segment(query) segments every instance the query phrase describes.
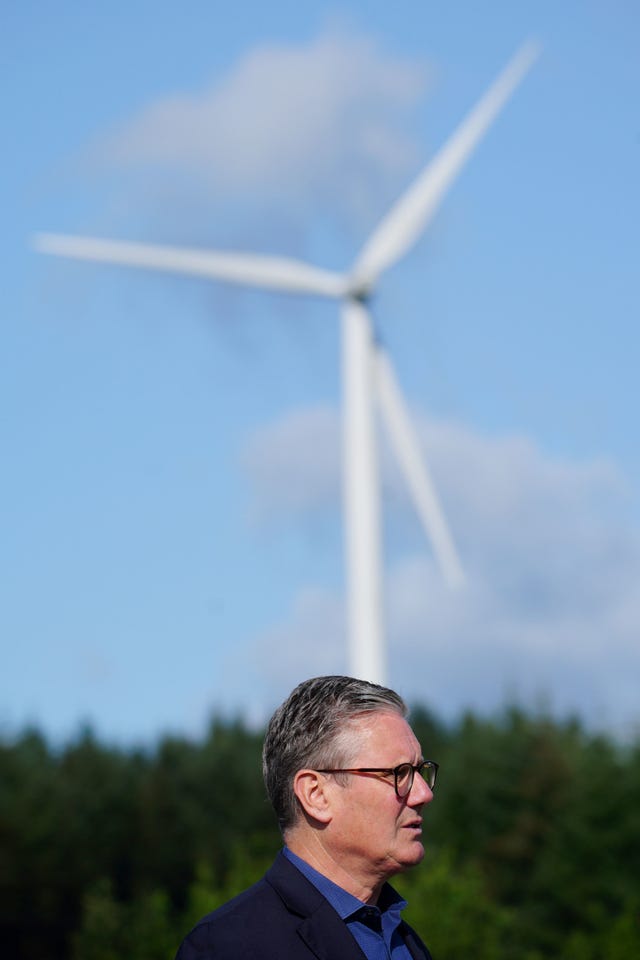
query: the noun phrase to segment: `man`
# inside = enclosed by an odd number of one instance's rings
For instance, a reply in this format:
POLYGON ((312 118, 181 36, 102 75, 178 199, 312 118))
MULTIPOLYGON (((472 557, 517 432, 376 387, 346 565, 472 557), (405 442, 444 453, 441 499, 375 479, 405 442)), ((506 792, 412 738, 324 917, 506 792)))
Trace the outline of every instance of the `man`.
POLYGON ((267 791, 277 815, 286 846, 262 880, 201 920, 181 945, 176 960, 375 960, 430 960, 430 953, 412 929, 399 917, 405 903, 387 882, 388 878, 422 861, 422 808, 432 800, 438 764, 424 759, 419 744, 406 719, 407 706, 393 690, 348 677, 334 676, 311 679, 300 684, 276 711, 267 728, 263 752, 263 772, 267 791))

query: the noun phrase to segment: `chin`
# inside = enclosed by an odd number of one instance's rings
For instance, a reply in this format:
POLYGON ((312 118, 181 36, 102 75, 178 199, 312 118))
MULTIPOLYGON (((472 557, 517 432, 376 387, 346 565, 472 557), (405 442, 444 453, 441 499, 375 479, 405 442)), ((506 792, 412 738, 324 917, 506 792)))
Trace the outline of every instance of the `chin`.
POLYGON ((410 850, 406 852, 404 856, 398 859, 399 867, 399 872, 403 872, 417 865, 423 860, 425 853, 424 846, 420 843, 416 843, 410 850))
POLYGON ((424 847, 421 843, 417 843, 414 848, 409 854, 407 858, 407 865, 408 867, 417 865, 423 860, 425 853, 424 847))

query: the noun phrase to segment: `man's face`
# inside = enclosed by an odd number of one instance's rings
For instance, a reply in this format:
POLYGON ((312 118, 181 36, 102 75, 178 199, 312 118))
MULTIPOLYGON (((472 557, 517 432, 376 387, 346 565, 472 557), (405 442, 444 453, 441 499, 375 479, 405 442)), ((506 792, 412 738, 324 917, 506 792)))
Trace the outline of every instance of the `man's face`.
MULTIPOLYGON (((346 787, 336 784, 333 790, 334 814, 331 824, 332 845, 342 864, 352 875, 381 881, 420 862, 425 854, 422 839, 422 807, 433 799, 433 793, 422 777, 416 774, 410 794, 401 799, 396 795, 393 776, 388 777, 378 774, 348 775, 346 787)), ((393 712, 380 712, 353 722, 356 751, 346 767, 384 767, 393 768, 402 763, 418 764, 423 758, 420 745, 406 720, 393 712)))

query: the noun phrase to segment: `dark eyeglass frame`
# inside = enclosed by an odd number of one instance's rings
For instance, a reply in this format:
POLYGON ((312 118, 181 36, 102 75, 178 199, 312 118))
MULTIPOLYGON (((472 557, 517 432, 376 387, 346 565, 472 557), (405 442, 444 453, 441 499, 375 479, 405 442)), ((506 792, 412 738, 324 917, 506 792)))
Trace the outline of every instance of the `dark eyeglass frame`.
POLYGON ((317 770, 317 772, 328 774, 343 773, 358 774, 377 773, 389 776, 393 775, 395 793, 400 800, 407 797, 412 789, 416 772, 425 777, 425 781, 432 791, 435 786, 439 765, 436 761, 424 760, 418 764, 402 763, 393 768, 338 768, 317 770), (399 780, 407 774, 407 770, 411 770, 408 776, 408 786, 401 792, 399 788, 399 780))

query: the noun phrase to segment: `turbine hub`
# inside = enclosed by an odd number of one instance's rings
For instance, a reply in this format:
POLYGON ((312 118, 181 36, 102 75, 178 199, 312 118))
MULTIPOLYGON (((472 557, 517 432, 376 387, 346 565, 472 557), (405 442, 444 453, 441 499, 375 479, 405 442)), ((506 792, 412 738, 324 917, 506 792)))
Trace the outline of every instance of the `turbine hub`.
POLYGON ((367 305, 371 298, 373 290, 373 281, 355 276, 348 279, 346 290, 346 297, 367 305))

